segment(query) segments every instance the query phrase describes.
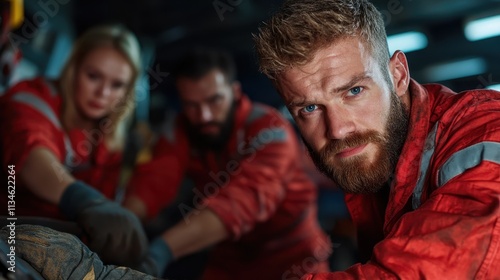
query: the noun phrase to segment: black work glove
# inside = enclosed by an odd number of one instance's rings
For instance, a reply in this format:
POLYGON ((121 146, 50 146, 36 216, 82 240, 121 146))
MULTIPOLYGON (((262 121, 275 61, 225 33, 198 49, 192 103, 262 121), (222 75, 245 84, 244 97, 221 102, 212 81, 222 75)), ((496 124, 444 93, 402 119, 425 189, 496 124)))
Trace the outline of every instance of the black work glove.
POLYGON ((148 241, 141 224, 138 218, 131 212, 123 208, 118 204, 107 199, 99 192, 91 187, 80 181, 76 181, 68 186, 61 198, 59 205, 60 210, 72 220, 76 221, 88 237, 88 245, 90 249, 98 254, 104 263, 129 266, 136 265, 141 262, 147 253, 148 245, 148 241))
MULTIPOLYGON (((125 280, 133 280, 137 279, 152 280, 156 278, 128 268, 111 265, 104 265, 97 255, 89 250, 77 237, 70 234, 59 232, 46 227, 31 225, 18 225, 15 229, 15 251, 16 257, 23 259, 37 271, 46 279, 79 279, 112 280, 116 279, 125 280)), ((9 237, 9 229, 5 227, 0 230, 0 237, 5 240, 9 237)))
POLYGON ((153 276, 160 277, 164 275, 165 271, 168 266, 174 259, 172 252, 170 248, 166 242, 161 238, 155 238, 150 244, 147 256, 142 263, 138 266, 133 268, 137 270, 153 276))

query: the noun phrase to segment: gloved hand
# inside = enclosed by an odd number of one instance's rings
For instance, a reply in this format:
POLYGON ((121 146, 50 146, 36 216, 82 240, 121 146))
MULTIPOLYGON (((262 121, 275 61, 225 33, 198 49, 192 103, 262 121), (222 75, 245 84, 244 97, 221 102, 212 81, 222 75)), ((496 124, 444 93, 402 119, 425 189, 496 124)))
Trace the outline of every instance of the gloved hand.
POLYGON ((133 268, 139 271, 158 277, 162 277, 168 265, 175 259, 170 248, 166 242, 161 238, 155 238, 150 244, 149 250, 147 255, 143 262, 138 266, 133 268))
POLYGON ((148 247, 148 241, 141 224, 138 218, 131 212, 123 208, 118 204, 107 199, 99 192, 91 187, 80 181, 76 181, 68 186, 61 198, 59 205, 60 210, 70 219, 78 223, 88 237, 88 245, 90 249, 98 254, 104 263, 129 266, 136 265, 145 257, 148 247))
MULTIPOLYGON (((97 255, 89 250, 78 238, 70 234, 59 232, 46 227, 31 225, 17 225, 15 229, 16 237, 15 250, 16 256, 24 260, 29 264, 46 279, 80 279, 111 280, 115 279, 126 280, 134 280, 138 279, 151 280, 156 278, 128 268, 111 265, 104 265, 97 255)), ((6 226, 0 230, 0 237, 6 241, 10 231, 6 226)))

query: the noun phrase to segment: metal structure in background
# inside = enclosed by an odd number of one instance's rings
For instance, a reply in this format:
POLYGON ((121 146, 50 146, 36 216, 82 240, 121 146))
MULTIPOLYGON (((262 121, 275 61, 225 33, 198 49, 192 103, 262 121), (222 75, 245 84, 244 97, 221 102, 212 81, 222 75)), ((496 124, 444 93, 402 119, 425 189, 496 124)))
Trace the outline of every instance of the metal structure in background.
POLYGON ((9 42, 21 50, 23 57, 18 66, 17 65, 11 81, 11 85, 21 80, 30 78, 41 75, 51 78, 55 78, 59 76, 62 67, 69 54, 74 36, 73 26, 69 24, 71 16, 72 7, 71 2, 59 1, 38 1, 24 0, 24 19, 20 25, 9 34, 9 42))
MULTIPOLYGON (((279 106, 280 101, 271 84, 264 76, 258 73, 251 33, 256 32, 259 24, 268 17, 281 4, 282 0, 200 0, 186 1, 136 0, 127 1, 113 0, 106 1, 92 0, 74 0, 77 12, 74 19, 77 29, 83 29, 96 22, 113 19, 126 21, 136 32, 153 39, 157 49, 156 61, 167 70, 178 55, 191 46, 200 45, 225 48, 234 53, 239 67, 239 74, 244 89, 252 99, 279 106)), ((486 13, 500 14, 500 0, 371 0, 383 14, 389 35, 416 30, 422 32, 427 37, 428 43, 425 49, 407 53, 412 76, 421 82, 440 82, 458 91, 465 89, 484 87, 500 81, 500 53, 498 49, 500 37, 496 37, 477 41, 469 41, 464 34, 464 26, 470 18, 482 16, 486 13), (474 73, 468 76, 446 80, 435 81, 429 73, 429 68, 456 61, 479 58, 485 66, 478 65, 480 74, 474 73)), ((173 91, 172 86, 163 83, 162 91, 173 91)))
POLYGON ((24 16, 24 6, 22 0, 0 0, 0 96, 5 88, 9 86, 12 81, 12 77, 16 67, 21 59, 21 53, 17 47, 11 42, 10 38, 11 30, 12 30, 18 27, 22 24, 24 16))
MULTIPOLYGON (((73 25, 77 35, 90 26, 101 23, 122 22, 140 37, 150 38, 156 49, 155 64, 168 71, 177 56, 191 46, 202 45, 227 49, 233 52, 239 66, 239 77, 242 81, 244 89, 252 99, 276 106, 280 106, 280 100, 274 93, 271 83, 258 73, 251 33, 257 31, 258 25, 270 15, 281 4, 282 0, 206 0, 182 1, 142 0, 121 1, 117 0, 74 0, 66 1, 59 0, 49 1, 25 0, 26 9, 25 22, 17 32, 29 40, 30 44, 21 44, 26 60, 37 66, 38 72, 49 76, 57 76, 61 62, 65 59, 67 47, 74 36, 73 25), (30 38, 33 30, 37 33, 36 37, 30 38)), ((388 34, 392 35, 416 30, 426 36, 427 46, 423 49, 407 53, 412 76, 421 82, 440 82, 458 91, 465 89, 486 87, 500 82, 500 53, 497 46, 500 45, 500 36, 474 41, 468 40, 464 33, 464 27, 471 19, 489 15, 500 15, 500 0, 372 0, 382 13, 384 17, 388 34), (463 77, 455 76, 434 77, 434 71, 441 71, 442 67, 448 63, 460 63, 455 65, 467 65, 461 69, 472 68, 478 69, 463 77)), ((161 83, 157 91, 173 91, 172 86, 168 83, 161 83)), ((25 69, 24 73, 29 73, 33 69, 25 69)))

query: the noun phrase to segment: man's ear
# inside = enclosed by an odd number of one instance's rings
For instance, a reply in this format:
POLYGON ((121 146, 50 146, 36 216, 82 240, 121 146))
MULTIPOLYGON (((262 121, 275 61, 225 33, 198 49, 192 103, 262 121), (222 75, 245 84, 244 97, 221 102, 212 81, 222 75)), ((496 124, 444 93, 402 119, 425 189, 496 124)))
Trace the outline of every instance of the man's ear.
POLYGON ((241 84, 239 81, 233 81, 231 85, 234 96, 234 100, 239 100, 243 94, 241 84))
POLYGON ((390 59, 389 64, 390 73, 392 76, 393 81, 395 90, 397 95, 401 97, 407 92, 409 85, 410 81, 410 77, 408 65, 406 57, 403 52, 398 50, 393 55, 390 59))

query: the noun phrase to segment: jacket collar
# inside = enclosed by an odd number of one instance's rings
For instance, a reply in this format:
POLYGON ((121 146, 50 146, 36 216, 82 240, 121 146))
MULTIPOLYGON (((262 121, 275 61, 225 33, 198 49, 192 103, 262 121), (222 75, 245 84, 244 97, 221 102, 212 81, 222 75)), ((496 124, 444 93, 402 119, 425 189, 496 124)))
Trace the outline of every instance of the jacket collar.
POLYGON ((427 89, 412 79, 409 88, 409 93, 411 98, 410 113, 410 121, 407 139, 403 148, 396 167, 391 187, 388 204, 385 215, 384 233, 387 235, 394 224, 404 213, 404 208, 410 199, 419 176, 420 167, 425 141, 429 132, 432 128, 430 123, 431 109, 431 102, 427 89))

